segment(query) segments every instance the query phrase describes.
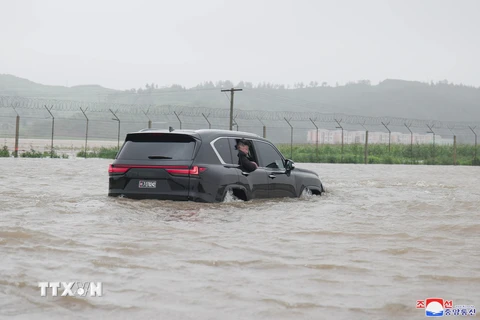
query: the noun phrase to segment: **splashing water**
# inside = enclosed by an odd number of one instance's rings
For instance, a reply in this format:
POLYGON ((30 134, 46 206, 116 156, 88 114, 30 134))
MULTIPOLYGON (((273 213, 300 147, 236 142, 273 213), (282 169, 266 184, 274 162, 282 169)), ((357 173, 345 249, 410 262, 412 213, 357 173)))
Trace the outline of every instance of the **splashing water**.
POLYGON ((308 199, 314 197, 315 197, 315 196, 310 189, 306 188, 302 191, 301 198, 304 199, 308 199))
POLYGON ((243 200, 239 199, 234 195, 232 190, 228 190, 223 201, 225 203, 239 202, 243 202, 243 200))

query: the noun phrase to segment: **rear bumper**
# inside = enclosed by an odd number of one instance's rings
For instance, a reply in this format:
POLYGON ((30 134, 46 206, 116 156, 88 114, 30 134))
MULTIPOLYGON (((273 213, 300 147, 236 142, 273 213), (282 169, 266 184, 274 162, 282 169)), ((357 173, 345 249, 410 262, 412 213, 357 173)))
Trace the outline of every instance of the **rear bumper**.
POLYGON ((108 196, 117 197, 121 196, 123 197, 135 199, 153 199, 179 201, 190 201, 210 203, 218 202, 222 202, 225 194, 226 185, 221 185, 216 181, 212 179, 207 180, 200 178, 178 178, 175 180, 176 184, 170 183, 169 186, 169 190, 149 189, 140 189, 135 187, 137 182, 133 182, 131 186, 126 186, 123 181, 119 182, 115 177, 110 177, 109 185, 108 196), (175 191, 174 187, 178 188, 175 191), (184 179, 190 179, 185 181, 184 179))
POLYGON ((109 190, 108 195, 108 196, 113 197, 123 197, 133 199, 152 199, 163 200, 184 201, 188 201, 188 194, 184 192, 185 193, 179 194, 175 194, 171 193, 167 194, 155 194, 151 193, 147 194, 143 193, 125 192, 122 190, 109 190))
POLYGON ((216 197, 206 193, 194 192, 190 192, 189 196, 187 192, 180 192, 158 193, 142 193, 126 192, 123 190, 118 190, 112 189, 108 191, 108 196, 113 197, 123 197, 131 199, 139 199, 137 200, 146 199, 166 200, 177 201, 191 201, 208 203, 219 202, 214 198, 216 197))

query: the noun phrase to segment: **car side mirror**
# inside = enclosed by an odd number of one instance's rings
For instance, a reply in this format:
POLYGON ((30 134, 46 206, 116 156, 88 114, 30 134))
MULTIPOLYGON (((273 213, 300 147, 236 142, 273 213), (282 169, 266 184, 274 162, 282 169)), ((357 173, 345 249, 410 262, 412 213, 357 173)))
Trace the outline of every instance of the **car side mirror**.
POLYGON ((285 162, 285 168, 287 172, 288 172, 294 169, 295 167, 295 165, 293 161, 289 159, 286 159, 285 162))

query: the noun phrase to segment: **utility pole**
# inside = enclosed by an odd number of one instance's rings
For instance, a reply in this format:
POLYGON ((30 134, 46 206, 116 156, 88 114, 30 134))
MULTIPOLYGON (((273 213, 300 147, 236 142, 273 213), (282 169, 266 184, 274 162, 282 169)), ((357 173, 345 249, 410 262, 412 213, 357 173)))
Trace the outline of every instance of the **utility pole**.
POLYGON ((232 130, 233 128, 233 114, 234 96, 234 92, 237 91, 243 91, 243 89, 239 89, 232 88, 230 89, 222 89, 221 92, 225 92, 229 91, 231 93, 230 102, 230 119, 229 130, 232 130))

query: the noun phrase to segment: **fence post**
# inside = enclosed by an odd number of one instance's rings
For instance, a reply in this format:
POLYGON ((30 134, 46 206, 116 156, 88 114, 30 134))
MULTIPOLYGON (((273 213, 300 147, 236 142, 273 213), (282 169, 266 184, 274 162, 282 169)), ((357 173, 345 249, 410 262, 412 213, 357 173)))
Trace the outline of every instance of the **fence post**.
POLYGON ((142 110, 142 111, 147 118, 148 120, 148 128, 151 129, 152 122, 148 115, 149 111, 149 109, 147 109, 147 112, 146 112, 142 110))
POLYGON ((239 131, 239 126, 237 122, 236 123, 236 119, 238 115, 238 114, 234 116, 232 120, 233 121, 232 124, 232 128, 233 130, 233 125, 237 126, 236 127, 236 131, 239 131))
POLYGON ((53 143, 54 137, 54 120, 55 120, 54 116, 51 112, 51 108, 52 110, 53 106, 50 107, 50 110, 46 105, 44 106, 51 116, 52 118, 52 127, 51 144, 51 158, 53 158, 54 154, 54 147, 53 143))
POLYGON ((284 120, 287 122, 291 129, 291 152, 290 159, 294 160, 293 159, 293 127, 289 121, 290 120, 287 120, 284 116, 284 120))
POLYGON ((14 157, 18 157, 19 139, 19 133, 20 121, 20 117, 18 114, 16 117, 16 125, 15 138, 15 142, 14 157))
POLYGON ((315 127, 316 129, 316 160, 318 163, 318 132, 319 134, 318 130, 318 126, 315 123, 310 117, 309 119, 315 127))
POLYGON ((365 126, 365 120, 363 124, 360 125, 365 129, 365 139, 364 156, 364 160, 365 164, 368 164, 368 131, 365 126))
POLYGON ((18 151, 19 135, 20 117, 14 106, 12 106, 12 107, 17 115, 16 118, 15 136, 15 143, 14 152, 13 154, 16 159, 18 156, 18 151))
POLYGON ((343 164, 344 154, 344 130, 340 123, 341 123, 342 119, 341 119, 338 121, 337 119, 333 119, 337 122, 338 126, 336 127, 337 129, 340 128, 341 130, 341 161, 343 164))
POLYGON ((448 127, 453 136, 453 165, 455 166, 457 162, 456 159, 457 159, 457 155, 456 140, 456 136, 454 132, 453 131, 454 127, 450 128, 451 127, 448 127))
POLYGON ((86 114, 87 109, 88 111, 88 106, 84 111, 81 106, 80 109, 81 110, 83 114, 86 119, 86 126, 85 143, 85 152, 84 156, 86 160, 87 157, 87 148, 88 134, 89 120, 86 114))
MULTIPOLYGON (((120 136, 120 130, 121 122, 119 118, 118 117, 115 112, 113 112, 110 108, 109 110, 113 115, 115 118, 111 119, 117 121, 118 121, 118 125, 117 140, 117 150, 120 150, 119 146, 120 136)), ((118 111, 119 110, 115 111, 118 112, 118 111)))
POLYGON ((364 158, 365 160, 365 164, 368 164, 368 132, 369 134, 368 130, 366 130, 365 147, 365 154, 364 158))
POLYGON ((428 133, 432 133, 433 135, 433 164, 435 164, 435 132, 433 131, 434 125, 430 126, 427 123, 426 126, 431 130, 426 132, 428 133))
POLYGON ((181 112, 177 114, 174 110, 174 113, 177 118, 179 122, 180 128, 181 131, 182 127, 182 122, 180 118, 178 117, 183 113, 181 112))
POLYGON ((386 125, 384 122, 381 122, 384 127, 388 130, 389 134, 389 139, 388 150, 390 154, 391 148, 391 130, 386 126, 389 125, 390 122, 389 121, 386 125))
POLYGON ((266 138, 266 126, 261 119, 257 117, 258 120, 262 123, 263 127, 263 138, 266 138))
POLYGON ((411 155, 411 160, 412 164, 414 164, 413 147, 413 133, 411 129, 410 130, 411 123, 408 127, 406 123, 404 123, 405 127, 410 131, 411 139, 410 147, 411 155))
POLYGON ((475 166, 477 162, 477 133, 473 130, 477 127, 475 125, 473 128, 469 126, 470 130, 472 131, 475 136, 474 154, 474 160, 473 162, 475 166))
POLYGON ((454 145, 454 165, 458 164, 457 163, 457 155, 456 140, 456 135, 454 135, 454 143, 453 141, 454 145))
POLYGON ((202 113, 203 118, 204 117, 208 124, 210 130, 211 128, 211 124, 209 120, 208 119, 209 114, 210 116, 210 112, 206 117, 204 113, 202 113))

